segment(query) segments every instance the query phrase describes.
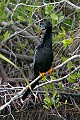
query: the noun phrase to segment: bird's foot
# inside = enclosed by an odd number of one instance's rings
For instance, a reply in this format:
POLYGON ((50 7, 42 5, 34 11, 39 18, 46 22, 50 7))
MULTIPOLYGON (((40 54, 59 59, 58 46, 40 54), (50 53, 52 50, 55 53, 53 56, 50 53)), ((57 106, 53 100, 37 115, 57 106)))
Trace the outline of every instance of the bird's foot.
POLYGON ((52 73, 54 70, 52 66, 49 71, 48 69, 48 73, 51 74, 52 74, 52 73))
POLYGON ((44 72, 39 74, 41 75, 40 76, 41 78, 45 76, 47 74, 44 72))

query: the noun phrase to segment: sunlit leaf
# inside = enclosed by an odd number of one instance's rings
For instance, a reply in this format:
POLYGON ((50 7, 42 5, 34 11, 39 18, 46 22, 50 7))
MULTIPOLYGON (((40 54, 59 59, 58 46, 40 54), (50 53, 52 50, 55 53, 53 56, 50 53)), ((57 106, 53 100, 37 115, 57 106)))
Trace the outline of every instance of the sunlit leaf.
POLYGON ((60 38, 64 37, 64 33, 59 33, 58 36, 58 38, 62 39, 60 38))
POLYGON ((45 83, 46 81, 46 77, 45 75, 42 79, 45 83))
POLYGON ((10 34, 7 30, 3 36, 5 41, 6 40, 9 38, 10 34))
POLYGON ((62 61, 63 62, 67 60, 69 58, 65 57, 61 57, 62 61))
POLYGON ((51 16, 52 19, 57 20, 58 20, 58 16, 54 13, 52 13, 51 16))
POLYGON ((55 89, 52 93, 54 98, 57 94, 59 92, 56 90, 55 89))
POLYGON ((52 106, 53 102, 52 101, 49 97, 47 97, 44 99, 44 103, 48 106, 52 106))
POLYGON ((71 69, 72 68, 73 68, 72 62, 68 62, 67 65, 67 67, 71 69))
POLYGON ((62 41, 64 46, 66 47, 67 46, 73 43, 73 38, 69 38, 71 39, 65 39, 62 41))
POLYGON ((17 18, 23 22, 26 22, 26 19, 22 16, 18 16, 17 18))
POLYGON ((27 7, 28 11, 33 12, 34 10, 34 8, 29 6, 27 7))
POLYGON ((49 14, 48 8, 49 7, 45 6, 45 14, 49 14))
POLYGON ((62 32, 64 35, 65 37, 66 33, 66 32, 64 28, 62 26, 61 28, 62 32))

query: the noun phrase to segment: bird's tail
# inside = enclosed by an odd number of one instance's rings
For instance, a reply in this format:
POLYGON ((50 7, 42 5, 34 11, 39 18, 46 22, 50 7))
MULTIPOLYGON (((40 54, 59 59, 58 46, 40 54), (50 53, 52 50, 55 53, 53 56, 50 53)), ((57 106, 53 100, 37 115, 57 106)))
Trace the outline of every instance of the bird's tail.
MULTIPOLYGON (((24 101, 28 95, 29 95, 31 91, 29 87, 28 88, 27 90, 22 97, 23 102, 24 101)), ((37 81, 31 85, 31 89, 33 90, 38 83, 38 81, 37 81)), ((32 80, 33 80, 38 76, 34 76, 32 80)))

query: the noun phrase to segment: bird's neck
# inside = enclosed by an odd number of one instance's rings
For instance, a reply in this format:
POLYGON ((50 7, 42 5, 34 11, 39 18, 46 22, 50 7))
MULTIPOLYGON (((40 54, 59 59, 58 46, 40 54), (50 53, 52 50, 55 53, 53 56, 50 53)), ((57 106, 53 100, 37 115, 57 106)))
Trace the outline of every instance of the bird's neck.
POLYGON ((49 45, 51 46, 52 44, 52 27, 50 28, 48 28, 45 33, 44 36, 43 40, 43 44, 50 46, 49 45))

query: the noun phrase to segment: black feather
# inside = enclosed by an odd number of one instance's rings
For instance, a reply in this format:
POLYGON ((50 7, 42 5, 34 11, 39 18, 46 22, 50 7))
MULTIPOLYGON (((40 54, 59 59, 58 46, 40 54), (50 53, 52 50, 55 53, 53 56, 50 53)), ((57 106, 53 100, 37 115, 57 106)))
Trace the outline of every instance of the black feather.
MULTIPOLYGON (((46 72, 51 68, 52 63, 53 59, 52 44, 52 25, 48 20, 44 25, 42 29, 46 29, 46 31, 44 35, 42 43, 36 47, 34 58, 34 78, 32 79, 34 79, 39 76, 39 73, 46 72)), ((22 98, 23 100, 27 97, 30 92, 30 91, 29 87, 28 89, 25 93, 22 98)), ((33 90, 34 88, 38 83, 38 81, 34 83, 31 87, 33 90)))

